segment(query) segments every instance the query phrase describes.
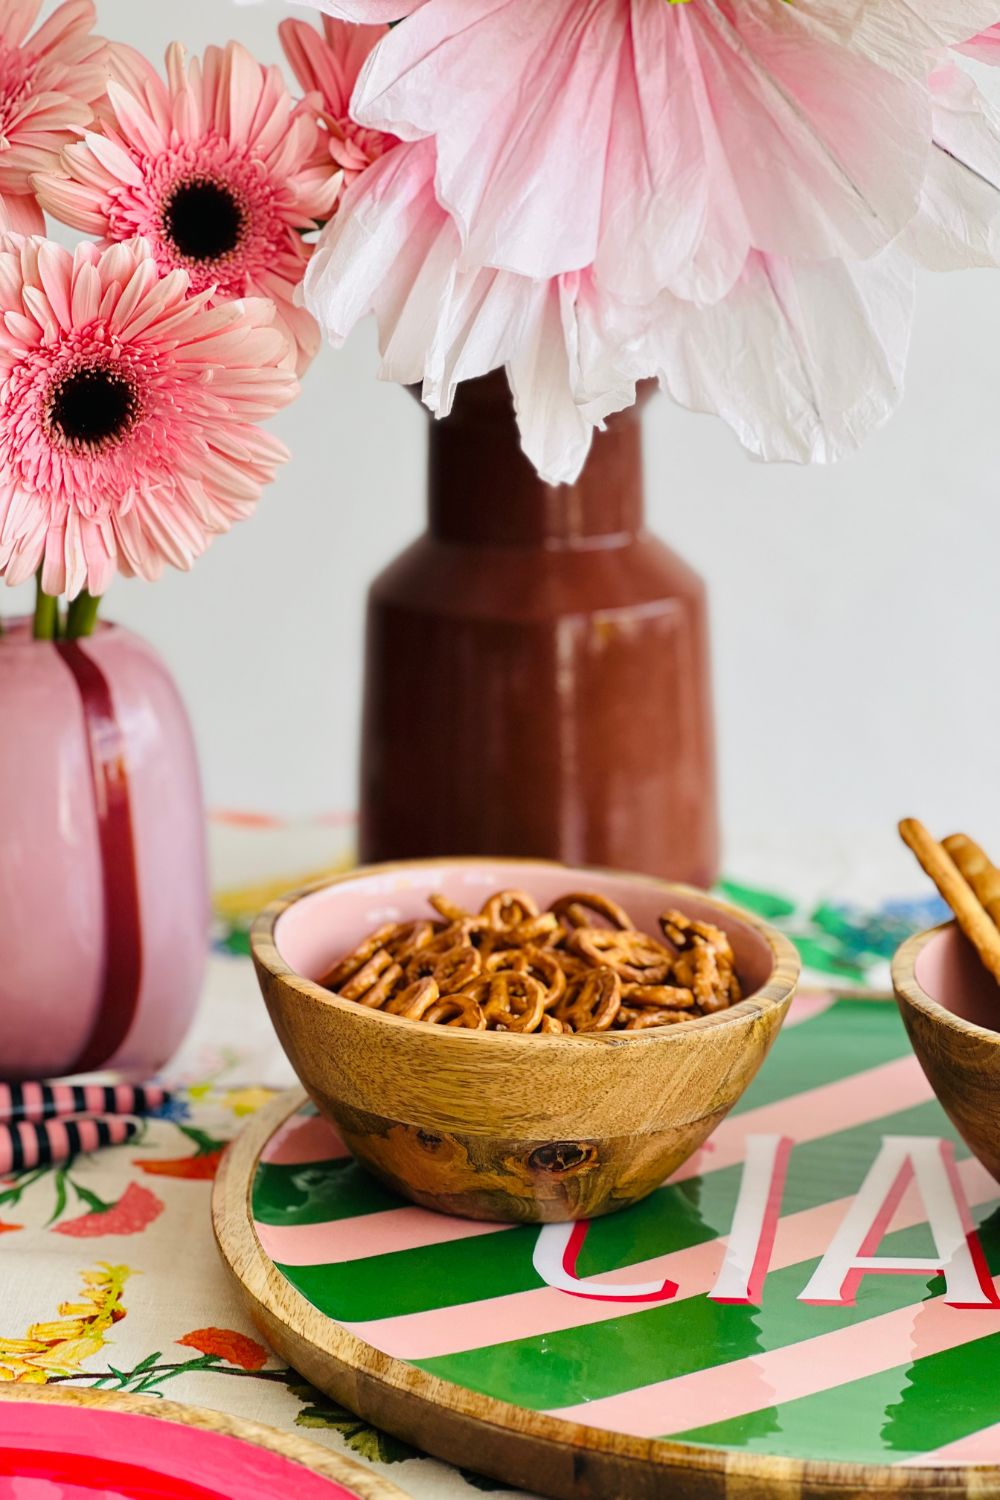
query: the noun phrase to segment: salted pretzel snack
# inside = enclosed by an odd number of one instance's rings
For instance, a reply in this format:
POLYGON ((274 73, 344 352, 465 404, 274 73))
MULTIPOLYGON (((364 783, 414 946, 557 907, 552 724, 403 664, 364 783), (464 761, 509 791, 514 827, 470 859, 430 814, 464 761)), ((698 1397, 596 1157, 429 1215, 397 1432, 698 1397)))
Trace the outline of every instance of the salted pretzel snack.
POLYGON ((640 932, 620 905, 596 893, 574 892, 561 897, 545 912, 527 892, 504 889, 488 899, 479 913, 471 913, 441 894, 428 898, 436 917, 380 926, 333 967, 321 983, 341 998, 409 1020, 475 1030, 487 1029, 537 1035, 596 1034, 673 1025, 728 1008, 742 999, 731 943, 722 929, 670 909, 660 917, 661 937, 640 932))

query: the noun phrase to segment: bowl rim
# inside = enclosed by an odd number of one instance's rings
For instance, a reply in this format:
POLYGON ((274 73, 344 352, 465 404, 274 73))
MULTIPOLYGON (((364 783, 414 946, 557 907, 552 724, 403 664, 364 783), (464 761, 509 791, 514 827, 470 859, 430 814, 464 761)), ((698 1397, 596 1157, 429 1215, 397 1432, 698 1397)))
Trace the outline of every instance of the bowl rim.
POLYGON ((982 1026, 957 1015, 925 990, 916 978, 916 967, 921 954, 931 941, 947 932, 960 930, 956 918, 914 934, 904 941, 896 951, 891 964, 891 974, 894 990, 898 997, 933 1020, 944 1024, 956 1032, 978 1040, 986 1040, 1000 1045, 1000 1030, 982 1026))
POLYGON ((251 952, 256 965, 304 999, 320 1003, 353 1017, 402 1028, 403 1034, 430 1034, 449 1045, 489 1045, 547 1047, 650 1044, 691 1035, 693 1030, 738 1023, 771 1007, 786 1005, 794 994, 801 975, 801 960, 792 942, 784 934, 744 909, 699 888, 653 876, 595 866, 579 866, 551 860, 505 856, 442 856, 363 865, 333 876, 324 876, 299 886, 269 903, 255 918, 250 931, 251 952), (773 963, 770 976, 763 986, 727 1010, 696 1018, 682 1026, 649 1027, 641 1031, 572 1035, 526 1034, 447 1027, 371 1010, 337 995, 290 967, 278 948, 275 935, 278 922, 292 906, 327 889, 375 875, 432 868, 444 865, 534 867, 580 875, 619 878, 708 903, 723 915, 729 915, 761 937, 770 949, 773 963))

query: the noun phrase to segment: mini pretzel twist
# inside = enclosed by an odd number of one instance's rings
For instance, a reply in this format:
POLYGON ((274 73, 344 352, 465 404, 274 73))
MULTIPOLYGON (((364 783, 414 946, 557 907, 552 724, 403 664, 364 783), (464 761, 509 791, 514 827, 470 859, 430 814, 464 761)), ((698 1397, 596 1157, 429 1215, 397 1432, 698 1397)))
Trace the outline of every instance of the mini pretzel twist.
POLYGON ((576 929, 568 940, 570 947, 595 966, 605 966, 614 970, 622 982, 645 984, 660 984, 669 978, 673 964, 673 958, 666 948, 655 940, 638 932, 586 927, 576 929))
POLYGON ((637 1009, 623 1006, 619 1016, 624 1030, 637 1031, 675 1024, 693 1019, 690 1011, 664 1008, 660 1009, 648 1008, 637 1009))
POLYGON ((385 948, 379 948, 347 981, 340 986, 338 992, 342 998, 356 1001, 367 995, 384 971, 392 965, 392 957, 385 948))
POLYGON ((388 1012, 413 1020, 422 1020, 427 1011, 437 1003, 440 997, 440 992, 436 981, 429 976, 418 980, 401 991, 385 1008, 388 1012))
POLYGON ((484 905, 480 914, 493 927, 501 930, 516 929, 520 924, 539 916, 539 907, 533 898, 525 892, 517 890, 504 890, 491 897, 484 905))
POLYGON ((341 984, 352 976, 366 964, 396 931, 396 924, 389 923, 381 926, 359 944, 330 970, 320 982, 325 987, 337 991, 341 984))
POLYGON ((633 930, 633 923, 622 907, 609 898, 598 894, 585 892, 566 895, 554 903, 550 909, 558 918, 577 928, 593 925, 591 919, 593 915, 601 916, 614 928, 622 930, 633 930))
POLYGON ((622 985, 619 975, 611 967, 603 966, 589 972, 582 978, 572 983, 553 1013, 557 1019, 577 1032, 601 1032, 609 1030, 615 1021, 621 1008, 622 985))
POLYGON ((442 994, 459 990, 480 974, 482 967, 482 956, 467 940, 441 952, 433 951, 433 944, 419 951, 410 961, 406 969, 406 977, 411 981, 424 977, 431 977, 435 979, 442 994))
POLYGON ((625 984, 622 991, 623 1007, 689 1009, 695 1007, 696 999, 693 989, 677 986, 625 984))
POLYGON ((427 1010, 422 1017, 424 1021, 453 1027, 476 1030, 483 1030, 487 1028, 487 1019, 481 1007, 471 996, 463 991, 444 998, 427 1010))
POLYGON ((466 987, 463 993, 476 1001, 481 1007, 488 1025, 496 1029, 527 1033, 536 1031, 541 1023, 545 1010, 545 991, 542 985, 528 974, 511 970, 500 970, 482 977, 466 987))

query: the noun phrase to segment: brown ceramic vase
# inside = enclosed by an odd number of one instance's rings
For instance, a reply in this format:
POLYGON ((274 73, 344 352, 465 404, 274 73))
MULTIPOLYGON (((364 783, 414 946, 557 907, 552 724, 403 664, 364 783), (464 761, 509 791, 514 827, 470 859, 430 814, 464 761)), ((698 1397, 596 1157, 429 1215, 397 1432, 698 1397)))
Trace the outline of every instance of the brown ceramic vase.
POLYGON ((610 419, 576 485, 551 488, 540 480, 521 452, 507 380, 499 373, 461 387, 452 417, 431 426, 429 469, 429 529, 376 579, 369 595, 361 792, 361 853, 364 861, 466 854, 533 856, 634 870, 707 887, 717 875, 718 830, 706 597, 703 582, 679 557, 645 530, 640 416, 637 408, 610 419))

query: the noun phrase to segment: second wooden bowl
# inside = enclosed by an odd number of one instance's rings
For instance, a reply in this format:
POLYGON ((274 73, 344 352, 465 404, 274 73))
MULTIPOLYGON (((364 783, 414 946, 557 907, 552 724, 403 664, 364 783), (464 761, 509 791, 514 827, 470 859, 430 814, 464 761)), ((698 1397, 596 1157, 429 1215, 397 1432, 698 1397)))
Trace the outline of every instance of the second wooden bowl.
POLYGON ((410 862, 369 868, 295 893, 267 908, 252 928, 252 948, 261 988, 282 1045, 305 1088, 357 1157, 389 1184, 422 1206, 472 1218, 501 1221, 561 1221, 606 1214, 648 1195, 697 1149, 730 1111, 758 1070, 784 1019, 797 983, 799 962, 791 943, 753 918, 692 889, 643 877, 573 869, 548 862, 483 858, 410 862), (471 1031, 415 1022, 369 1010, 333 995, 314 982, 379 923, 427 915, 427 896, 439 891, 472 911, 499 889, 526 889, 543 907, 570 891, 595 890, 623 904, 639 929, 656 934, 658 914, 671 906, 722 926, 730 936, 747 1000, 725 1012, 656 1030, 588 1036, 547 1036, 471 1031))
POLYGON ((893 963, 893 983, 903 1019, 916 1055, 942 1106, 971 1151, 995 1178, 1000 1178, 1000 990, 954 922, 911 937, 898 951, 893 963))

